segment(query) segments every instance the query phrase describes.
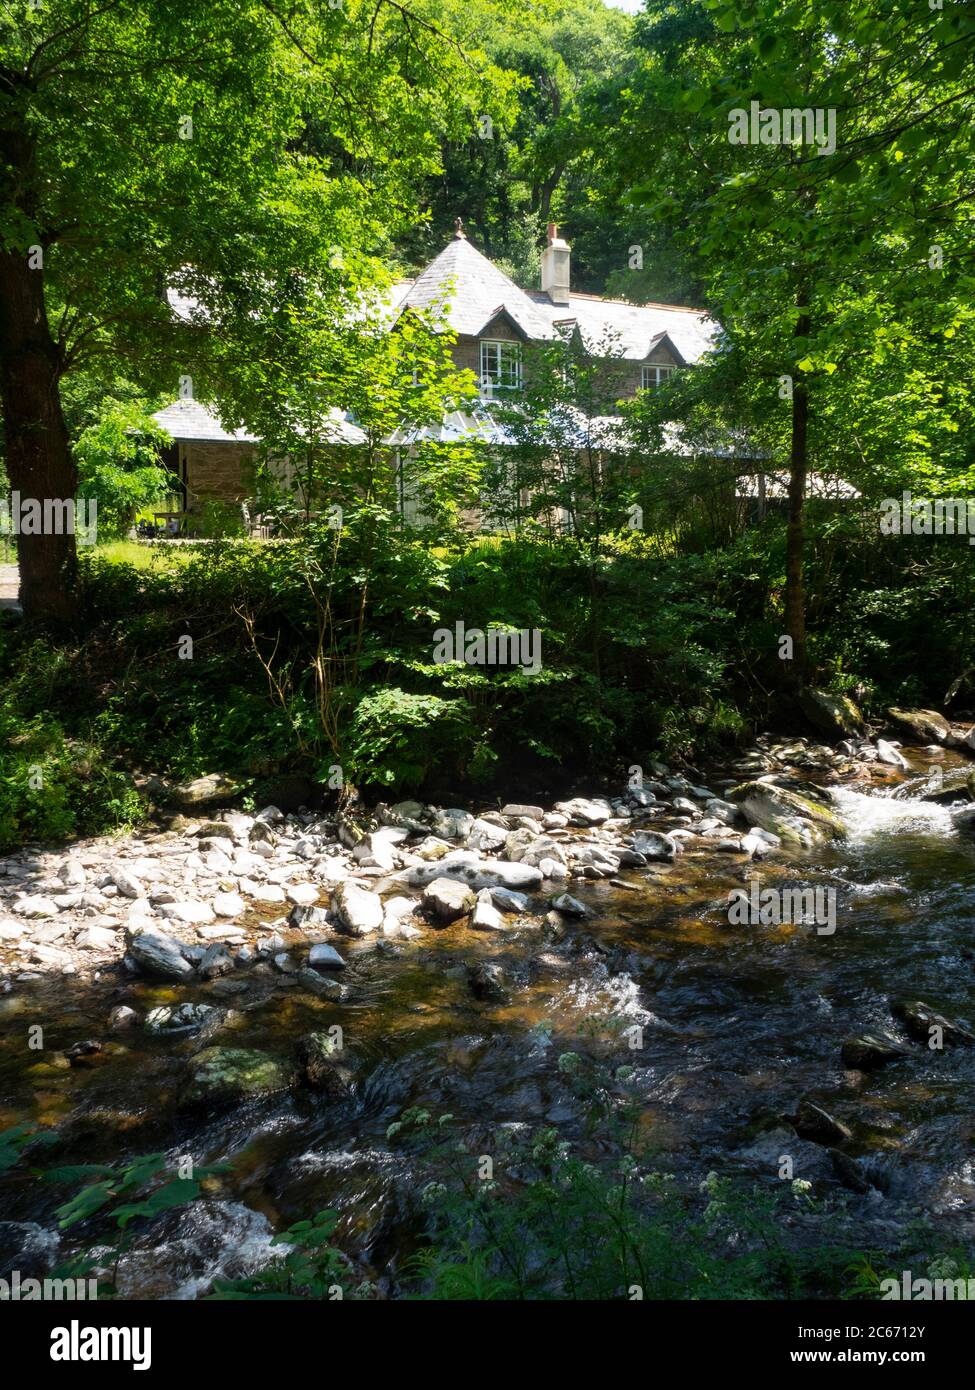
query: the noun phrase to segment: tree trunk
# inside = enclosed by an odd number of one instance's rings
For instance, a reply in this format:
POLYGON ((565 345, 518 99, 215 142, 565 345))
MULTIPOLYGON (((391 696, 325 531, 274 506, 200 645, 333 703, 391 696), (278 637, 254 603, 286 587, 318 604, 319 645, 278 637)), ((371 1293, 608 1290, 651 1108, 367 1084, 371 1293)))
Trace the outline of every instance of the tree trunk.
POLYGON ((789 504, 786 549, 786 585, 785 604, 786 630, 792 641, 792 661, 787 668, 792 686, 799 687, 805 682, 807 660, 803 561, 804 539, 804 509, 808 467, 808 452, 807 448, 809 408, 808 389, 803 382, 793 388, 790 470, 788 497, 789 504))
MULTIPOLYGON (((45 307, 42 269, 30 269, 27 250, 0 254, 0 401, 3 413, 7 471, 12 493, 19 492, 21 500, 36 499, 43 509, 46 499, 71 500, 73 520, 77 478, 59 395, 60 355, 49 329, 45 307)), ((63 525, 61 507, 49 509, 56 526, 45 524, 45 531, 59 529, 63 534, 17 534, 17 548, 20 577, 20 598, 26 618, 63 623, 71 618, 76 608, 76 553, 74 532, 63 525)))

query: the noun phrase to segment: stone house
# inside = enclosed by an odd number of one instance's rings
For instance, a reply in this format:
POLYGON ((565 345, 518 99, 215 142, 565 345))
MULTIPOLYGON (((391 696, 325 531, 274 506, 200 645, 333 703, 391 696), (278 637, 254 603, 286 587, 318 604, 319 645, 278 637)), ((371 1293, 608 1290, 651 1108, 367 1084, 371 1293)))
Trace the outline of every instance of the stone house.
MULTIPOLYGON (((388 305, 391 328, 403 313, 435 311, 457 337, 451 352, 456 365, 474 373, 486 408, 474 422, 469 416, 446 419, 438 439, 459 438, 475 429, 483 437, 491 433, 488 402, 516 396, 523 383, 526 347, 575 336, 583 349, 599 357, 611 343, 613 379, 621 400, 657 386, 670 372, 696 364, 713 343, 720 328, 704 311, 660 304, 637 305, 574 291, 571 286, 571 251, 554 224, 549 226, 538 290, 523 290, 469 243, 459 220, 453 239, 415 279, 393 284, 388 305)), ((174 440, 163 456, 188 513, 198 512, 208 501, 239 505, 252 495, 252 477, 259 441, 245 432, 227 430, 213 411, 194 400, 179 400, 154 416, 174 440)), ((355 444, 357 425, 338 409, 332 413, 336 441, 355 444)), ((416 440, 396 431, 388 442, 395 465, 416 440)), ((188 318, 191 307, 174 295, 169 299, 177 315, 188 318)), ((282 479, 287 483, 287 463, 280 465, 282 479)))

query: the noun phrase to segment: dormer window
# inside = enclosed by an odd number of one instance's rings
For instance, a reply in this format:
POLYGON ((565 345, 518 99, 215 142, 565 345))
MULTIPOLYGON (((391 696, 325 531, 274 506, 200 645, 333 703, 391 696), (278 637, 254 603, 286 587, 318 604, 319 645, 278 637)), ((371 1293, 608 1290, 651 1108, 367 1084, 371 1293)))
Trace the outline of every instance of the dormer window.
POLYGON ((641 388, 645 390, 650 389, 655 389, 668 379, 674 370, 673 366, 665 365, 643 365, 641 369, 641 388))
POLYGON ((522 362, 521 345, 517 342, 494 340, 480 340, 480 384, 483 393, 488 396, 503 392, 518 391, 522 385, 522 362))

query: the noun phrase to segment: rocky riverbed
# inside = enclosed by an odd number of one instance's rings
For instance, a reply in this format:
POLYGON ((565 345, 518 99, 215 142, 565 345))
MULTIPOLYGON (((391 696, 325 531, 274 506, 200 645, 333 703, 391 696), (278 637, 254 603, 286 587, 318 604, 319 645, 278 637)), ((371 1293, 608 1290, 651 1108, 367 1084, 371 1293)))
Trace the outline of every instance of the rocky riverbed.
MULTIPOLYGON (((173 1235, 177 1256, 155 1264, 148 1292, 194 1294, 218 1268, 264 1258, 271 1229, 331 1202, 344 1212, 349 1243, 374 1273, 395 1251, 407 1175, 382 1138, 406 1104, 443 1104, 478 1125, 551 1122, 571 1132, 580 1118, 553 1065, 558 1053, 577 1045, 637 1066, 651 1142, 663 1168, 699 1175, 717 1163, 767 1177, 784 1151, 811 1182, 852 1195, 863 1231, 925 1213, 969 1234, 975 1197, 965 1088, 971 1081, 974 847, 968 823, 969 730, 947 725, 939 742, 918 748, 856 735, 838 746, 764 738, 730 767, 706 775, 656 764, 613 795, 579 795, 547 806, 435 807, 412 801, 339 812, 215 809, 125 837, 9 856, 0 875, 0 1125, 28 1120, 63 1131, 66 1145, 102 1158, 164 1146, 201 1160, 230 1159, 234 1174, 227 1200, 189 1218, 213 1226, 173 1235), (828 938, 803 921, 736 927, 729 922, 729 893, 757 877, 765 885, 828 884, 836 895, 839 928, 828 938), (643 1036, 635 1053, 620 1032, 636 1023, 643 1036), (337 1023, 345 1038, 338 1054, 327 1040, 337 1023), (939 1028, 943 1052, 925 1046, 939 1028)), ((43 1198, 13 1182, 0 1249, 57 1240, 43 1198)), ((146 1273, 135 1263, 130 1287, 146 1291, 146 1273)))

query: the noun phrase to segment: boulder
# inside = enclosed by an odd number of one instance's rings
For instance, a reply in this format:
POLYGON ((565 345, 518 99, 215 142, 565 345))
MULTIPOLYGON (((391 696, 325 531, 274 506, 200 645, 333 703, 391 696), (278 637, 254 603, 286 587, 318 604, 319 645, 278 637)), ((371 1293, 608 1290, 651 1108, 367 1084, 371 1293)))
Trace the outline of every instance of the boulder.
POLYGON ((493 904, 490 889, 482 889, 478 894, 472 915, 471 924, 474 929, 481 930, 503 930, 505 925, 502 915, 493 904))
POLYGON ((482 859, 470 851, 454 851, 436 864, 416 868, 408 872, 407 880, 411 886, 424 886, 440 876, 461 879, 477 890, 483 887, 500 886, 516 890, 531 890, 539 888, 542 883, 542 873, 538 867, 496 859, 482 859))
POLYGON ((207 923, 214 921, 214 910, 207 903, 191 900, 181 902, 160 904, 158 908, 159 915, 165 918, 178 921, 188 925, 207 923))
POLYGON ((186 1094, 187 1099, 193 1101, 227 1101, 242 1100, 274 1093, 286 1089, 290 1083, 288 1072, 280 1062, 266 1052, 251 1049, 214 1046, 203 1050, 189 1061, 190 1079, 186 1094))
POLYGON ((185 979, 193 973, 193 968, 183 953, 182 943, 155 928, 136 930, 126 929, 128 953, 142 972, 155 977, 177 980, 185 979))
POLYGON ((318 902, 320 894, 317 886, 308 882, 300 882, 289 886, 285 889, 287 900, 296 906, 306 907, 311 906, 318 902))
POLYGON ((865 1033, 844 1041, 841 1048, 841 1056, 845 1067, 854 1070, 869 1071, 877 1069, 891 1062, 907 1057, 910 1053, 896 1039, 887 1034, 865 1033))
POLYGON ((379 930, 383 920, 383 905, 378 895, 369 891, 353 880, 348 879, 338 885, 332 897, 332 910, 338 920, 341 929, 349 935, 358 936, 366 935, 379 930))
POLYGON ((338 1003, 344 1001, 348 996, 349 992, 348 987, 338 982, 333 976, 322 973, 308 966, 300 968, 297 972, 297 982, 300 987, 331 1002, 338 1003))
POLYGON ((799 1105, 793 1124, 800 1137, 814 1142, 831 1146, 852 1140, 852 1131, 844 1124, 837 1120, 824 1109, 810 1101, 804 1099, 799 1105))
POLYGON ((227 801, 240 794, 245 788, 231 778, 219 773, 213 773, 170 788, 169 792, 170 798, 183 808, 204 806, 227 801))
POLYGON ((188 1033, 199 1030, 219 1011, 211 1005, 186 1002, 176 1006, 161 1006, 151 1010, 146 1017, 145 1026, 148 1033, 157 1034, 188 1033))
POLYGON ((213 910, 217 917, 235 918, 246 910, 246 905, 243 899, 237 892, 220 892, 215 895, 212 901, 213 910))
POLYGON ((551 907, 565 916, 576 917, 582 917, 590 915, 590 909, 567 893, 552 900, 551 907))
POLYGON ((343 1054, 332 1035, 325 1032, 313 1032, 299 1040, 296 1050, 299 1072, 305 1082, 314 1089, 323 1093, 330 1099, 339 1100, 349 1095, 352 1088, 352 1072, 343 1060, 343 1054))
POLYGON ((632 849, 647 861, 672 861, 681 851, 681 843, 670 834, 650 831, 640 831, 633 836, 632 849))
POLYGON ((730 800, 740 806, 750 822, 775 835, 786 844, 808 847, 825 841, 841 839, 847 834, 842 821, 835 811, 812 798, 770 782, 752 781, 733 788, 728 794, 730 800))
POLYGON ((336 949, 327 943, 315 943, 310 950, 308 960, 309 967, 317 971, 328 970, 342 970, 346 968, 346 962, 336 949))
POLYGON ((447 877, 438 877, 428 884, 423 893, 423 903, 435 919, 443 923, 448 923, 471 912, 475 904, 475 893, 466 883, 447 877))
POLYGON ((469 967, 467 974, 469 988, 476 999, 484 1002, 507 1003, 509 995, 505 987, 503 973, 500 966, 495 963, 482 962, 469 967))
POLYGON ((466 839, 474 823, 474 817, 464 810, 456 807, 433 811, 431 827, 434 835, 449 840, 466 839))
POLYGON ((863 732, 865 725, 864 718, 849 696, 834 694, 806 686, 800 692, 798 702, 803 713, 813 725, 824 733, 837 737, 847 737, 863 732))
POLYGON ((612 809, 607 801, 600 799, 591 800, 586 798, 578 797, 568 801, 556 803, 556 810, 567 816, 572 825, 594 826, 603 824, 612 817, 612 809))
POLYGON ((19 899, 13 905, 13 910, 18 915, 33 919, 49 918, 58 916, 58 908, 51 898, 37 894, 32 894, 19 899))
POLYGON ((202 979, 213 980, 234 970, 233 961, 226 946, 219 943, 213 943, 206 950, 197 968, 202 979))
POLYGON ((109 876, 121 895, 133 899, 141 899, 146 896, 145 889, 138 878, 122 865, 111 865, 108 870, 109 876))
POLYGON ((908 769, 908 762, 893 745, 885 740, 878 738, 876 742, 877 755, 880 762, 903 769, 908 769))
POLYGON ((919 1000, 897 1000, 892 1005, 892 1013, 900 1021, 910 1036, 921 1042, 929 1043, 933 1035, 931 1029, 940 1028, 943 1042, 948 1045, 962 1045, 969 1046, 975 1044, 975 1033, 964 1024, 940 1014, 929 1005, 919 1000))
POLYGON ((890 706, 886 712, 889 718, 913 736, 920 744, 945 743, 951 734, 950 722, 942 715, 935 711, 924 709, 909 710, 890 706))
POLYGON ((119 943, 114 930, 95 925, 85 927, 74 939, 75 947, 82 950, 99 951, 107 951, 114 950, 119 943))
POLYGON ((502 827, 484 819, 479 818, 474 821, 467 837, 466 844, 469 849, 484 853, 491 853, 503 847, 506 840, 506 830, 502 827))
POLYGON ((329 923, 328 909, 318 906, 302 906, 298 905, 293 907, 288 917, 288 924, 291 928, 309 931, 326 928, 329 923))
POLYGON ((489 889, 491 901, 496 908, 505 913, 523 914, 528 910, 529 902, 526 895, 501 886, 495 886, 489 889))
POLYGON ((140 1015, 130 1007, 123 1005, 114 1007, 109 1015, 108 1024, 109 1030, 113 1032, 120 1032, 127 1031, 136 1026, 140 1021, 140 1015))

